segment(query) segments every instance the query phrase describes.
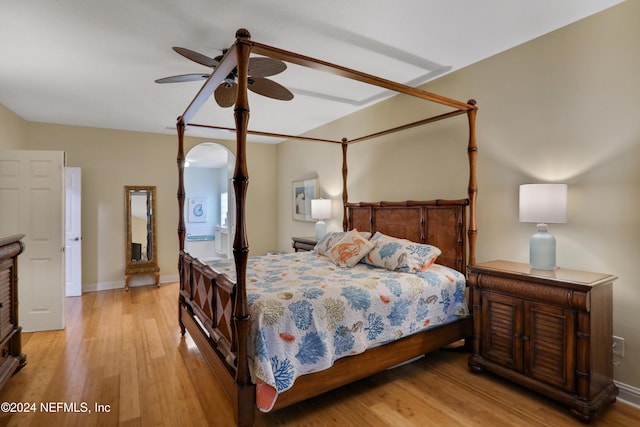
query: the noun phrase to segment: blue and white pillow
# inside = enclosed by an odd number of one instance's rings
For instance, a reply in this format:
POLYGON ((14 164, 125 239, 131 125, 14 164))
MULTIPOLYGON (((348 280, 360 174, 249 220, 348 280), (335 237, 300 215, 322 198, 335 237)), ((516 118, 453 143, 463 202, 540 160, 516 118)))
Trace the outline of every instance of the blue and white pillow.
POLYGON ((376 232, 370 241, 376 243, 375 247, 362 259, 364 263, 389 270, 410 273, 415 273, 424 271, 430 267, 442 253, 440 249, 432 245, 416 243, 405 239, 396 238, 376 232))

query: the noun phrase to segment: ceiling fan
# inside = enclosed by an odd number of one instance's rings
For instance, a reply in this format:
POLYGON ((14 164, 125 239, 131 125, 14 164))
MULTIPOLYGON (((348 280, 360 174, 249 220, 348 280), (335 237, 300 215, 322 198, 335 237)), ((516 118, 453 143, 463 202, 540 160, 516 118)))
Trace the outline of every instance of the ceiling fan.
MULTIPOLYGON (((291 100, 294 96, 288 89, 276 82, 266 78, 283 72, 287 67, 285 63, 276 59, 265 57, 251 57, 249 61, 248 84, 248 89, 261 95, 280 100, 291 100)), ((237 69, 235 68, 214 91, 214 98, 221 107, 230 107, 235 103, 237 90, 237 69)), ((213 58, 185 48, 173 47, 174 51, 195 62, 214 69, 220 62, 226 50, 223 50, 223 54, 213 58)), ((156 83, 169 83, 195 81, 207 79, 211 74, 193 73, 167 77, 155 80, 156 83)))

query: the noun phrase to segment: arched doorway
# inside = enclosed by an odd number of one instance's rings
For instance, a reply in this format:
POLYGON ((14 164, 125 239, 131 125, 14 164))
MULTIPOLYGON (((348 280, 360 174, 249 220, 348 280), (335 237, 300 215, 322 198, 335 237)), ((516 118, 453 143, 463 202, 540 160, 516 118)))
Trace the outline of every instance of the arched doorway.
POLYGON ((193 256, 203 261, 232 257, 232 238, 234 227, 233 221, 235 217, 234 211, 235 207, 233 189, 231 182, 235 160, 235 155, 222 145, 212 142, 205 142, 193 147, 187 154, 185 160, 184 179, 186 198, 184 217, 186 228, 185 250, 193 256))

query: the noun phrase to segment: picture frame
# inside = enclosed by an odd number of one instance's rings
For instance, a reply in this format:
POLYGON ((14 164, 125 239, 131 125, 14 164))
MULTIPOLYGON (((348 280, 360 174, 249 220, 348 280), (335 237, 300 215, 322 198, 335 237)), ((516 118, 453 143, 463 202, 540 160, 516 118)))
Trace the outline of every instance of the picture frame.
POLYGON ((193 197, 189 199, 188 210, 188 222, 192 223, 196 223, 207 222, 207 197, 193 197))
POLYGON ((293 219, 300 221, 313 221, 311 214, 311 200, 319 197, 319 181, 316 177, 315 179, 299 180, 292 182, 292 193, 293 219))

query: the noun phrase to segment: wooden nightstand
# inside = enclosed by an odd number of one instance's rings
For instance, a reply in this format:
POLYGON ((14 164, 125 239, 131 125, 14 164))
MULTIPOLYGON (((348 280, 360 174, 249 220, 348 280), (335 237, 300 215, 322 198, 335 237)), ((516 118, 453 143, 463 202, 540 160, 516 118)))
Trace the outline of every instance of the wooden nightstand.
POLYGON ((314 237, 292 237, 293 242, 292 246, 295 250, 295 252, 304 251, 312 251, 317 243, 317 239, 314 237))
POLYGON ((471 371, 478 373, 486 370, 518 383, 570 407, 573 414, 584 421, 591 421, 602 407, 616 400, 618 389, 613 383, 612 324, 612 286, 616 276, 565 269, 549 271, 531 270, 530 265, 505 261, 493 261, 469 267, 469 286, 473 288, 474 332, 472 353, 469 359, 471 371))

